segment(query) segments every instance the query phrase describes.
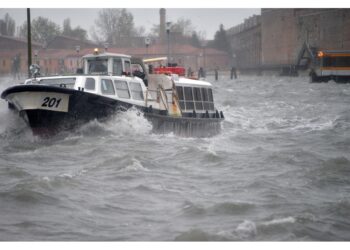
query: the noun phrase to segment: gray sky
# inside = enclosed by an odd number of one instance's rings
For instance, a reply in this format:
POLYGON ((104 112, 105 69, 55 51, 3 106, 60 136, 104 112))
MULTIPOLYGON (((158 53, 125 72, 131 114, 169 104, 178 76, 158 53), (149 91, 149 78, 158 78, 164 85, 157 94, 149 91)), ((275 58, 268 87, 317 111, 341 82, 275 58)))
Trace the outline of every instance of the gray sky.
MULTIPOLYGON (((260 9, 252 8, 180 8, 166 8, 167 17, 167 21, 171 21, 175 22, 178 18, 190 19, 193 25, 197 31, 204 31, 206 35, 206 39, 213 39, 215 32, 219 29, 219 25, 223 24, 226 29, 241 23, 246 18, 256 14, 260 14, 260 9)), ((94 24, 97 14, 100 9, 92 8, 72 8, 68 9, 58 8, 31 8, 31 19, 41 16, 48 18, 61 26, 65 18, 70 18, 72 28, 73 28, 79 25, 90 33, 90 29, 94 24)), ((144 26, 147 33, 154 24, 159 24, 159 8, 128 8, 128 11, 133 14, 135 26, 144 26)), ((26 9, 18 8, 6 8, 0 9, 0 20, 4 17, 5 13, 9 13, 11 17, 15 19, 16 23, 16 26, 22 25, 26 20, 26 9)))

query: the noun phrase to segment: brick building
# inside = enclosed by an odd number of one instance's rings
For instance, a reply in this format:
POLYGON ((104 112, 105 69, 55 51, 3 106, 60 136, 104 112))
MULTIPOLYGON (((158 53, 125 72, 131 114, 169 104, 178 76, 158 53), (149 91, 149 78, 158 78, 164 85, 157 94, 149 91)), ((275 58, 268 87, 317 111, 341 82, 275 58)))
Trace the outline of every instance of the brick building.
POLYGON ((231 28, 227 30, 227 34, 230 41, 232 50, 233 50, 232 61, 233 66, 237 67, 242 71, 247 71, 252 70, 259 69, 261 65, 261 19, 259 15, 255 15, 245 20, 243 24, 241 24, 231 28))
POLYGON ((261 16, 254 16, 247 19, 241 24, 226 30, 234 53, 232 60, 234 64, 242 71, 257 70, 270 70, 279 71, 297 66, 298 60, 304 44, 306 43, 311 47, 319 49, 331 49, 329 50, 345 49, 350 50, 350 9, 261 9, 261 16))
POLYGON ((57 36, 50 42, 46 45, 46 48, 49 49, 75 49, 77 45, 78 47, 79 45, 80 49, 89 48, 93 48, 98 46, 99 45, 90 41, 86 41, 70 37, 60 35, 58 36, 57 36))
MULTIPOLYGON (((69 46, 72 48, 66 49, 39 48, 33 49, 32 62, 40 65, 42 74, 57 74, 74 73, 79 65, 81 68, 81 56, 93 52, 93 47, 89 48, 83 48, 77 53, 74 46, 69 46)), ((212 71, 216 66, 222 69, 229 64, 229 58, 224 52, 209 48, 197 48, 190 45, 182 44, 172 44, 170 47, 170 62, 175 63, 186 68, 190 67, 194 70, 198 70, 200 66, 212 71)), ((116 47, 108 48, 108 52, 127 54, 137 57, 143 58, 162 57, 167 57, 167 45, 161 44, 154 44, 146 48, 145 46, 139 47, 128 47, 120 48, 116 47)), ((27 72, 27 49, 15 49, 11 50, 4 47, 0 52, 0 75, 10 74, 14 56, 19 54, 21 59, 21 66, 20 70, 24 76, 27 72)), ((102 52, 105 49, 98 46, 102 52)))
POLYGON ((298 55, 304 43, 307 42, 310 46, 321 49, 350 49, 350 9, 262 9, 261 14, 262 45, 262 63, 265 68, 280 68, 284 66, 292 65, 296 64, 298 55))
MULTIPOLYGON (((13 65, 13 61, 16 56, 18 56, 20 61, 20 71, 24 72, 27 71, 27 41, 22 39, 11 37, 0 35, 0 73, 1 75, 5 74, 9 74, 12 70, 13 65)), ((32 46, 33 50, 37 50, 41 48, 42 46, 43 45, 33 42, 32 41, 32 46)))

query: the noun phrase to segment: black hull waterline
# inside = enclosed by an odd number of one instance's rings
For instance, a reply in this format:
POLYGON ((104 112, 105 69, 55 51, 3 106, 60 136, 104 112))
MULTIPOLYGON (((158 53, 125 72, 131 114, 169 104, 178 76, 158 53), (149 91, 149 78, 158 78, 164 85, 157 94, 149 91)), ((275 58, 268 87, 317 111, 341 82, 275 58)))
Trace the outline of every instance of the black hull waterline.
POLYGON ((18 85, 7 89, 2 93, 1 97, 9 102, 9 107, 19 112, 19 114, 28 124, 31 128, 34 134, 42 135, 53 134, 63 130, 69 130, 95 119, 99 120, 103 120, 114 114, 116 114, 121 111, 125 111, 135 106, 140 112, 144 113, 144 117, 152 123, 154 132, 159 133, 172 133, 183 136, 208 137, 220 133, 222 117, 213 117, 209 118, 203 117, 199 118, 191 117, 173 117, 168 115, 166 111, 157 110, 133 105, 129 103, 98 95, 80 90, 52 86, 38 85, 18 85), (34 94, 41 95, 45 101, 39 105, 43 107, 31 109, 23 109, 16 101, 16 95, 29 95, 34 94), (68 101, 67 106, 65 111, 60 111, 50 110, 49 105, 56 106, 58 102, 53 102, 55 98, 50 99, 50 97, 55 95, 62 95, 67 96, 68 101))

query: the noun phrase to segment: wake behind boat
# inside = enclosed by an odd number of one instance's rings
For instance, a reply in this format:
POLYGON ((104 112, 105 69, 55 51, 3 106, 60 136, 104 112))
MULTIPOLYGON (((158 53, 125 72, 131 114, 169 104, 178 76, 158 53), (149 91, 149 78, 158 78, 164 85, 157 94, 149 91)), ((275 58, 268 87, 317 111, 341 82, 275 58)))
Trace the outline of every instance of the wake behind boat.
POLYGON ((212 86, 209 82, 186 78, 170 72, 166 74, 149 74, 145 66, 141 60, 134 59, 127 55, 111 53, 100 53, 96 49, 94 53, 83 57, 83 69, 77 70, 80 74, 65 76, 53 76, 43 77, 39 76, 39 69, 34 67, 33 77, 21 84, 10 87, 1 93, 1 97, 7 101, 10 108, 19 113, 32 129, 34 134, 49 134, 64 130, 71 129, 94 119, 103 120, 114 114, 128 110, 133 107, 139 110, 152 123, 154 132, 163 133, 173 132, 178 135, 206 137, 220 133, 221 123, 224 119, 223 113, 215 109, 212 86))

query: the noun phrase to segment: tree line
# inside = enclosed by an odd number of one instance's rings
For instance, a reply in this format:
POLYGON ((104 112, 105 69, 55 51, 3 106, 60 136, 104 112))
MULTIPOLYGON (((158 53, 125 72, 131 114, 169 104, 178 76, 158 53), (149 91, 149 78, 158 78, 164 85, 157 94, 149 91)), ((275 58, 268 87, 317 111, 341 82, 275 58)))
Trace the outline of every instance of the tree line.
MULTIPOLYGON (((149 33, 150 34, 146 34, 144 26, 136 27, 134 23, 134 18, 132 14, 125 9, 103 9, 98 12, 97 18, 95 21, 95 26, 91 28, 90 33, 92 40, 98 43, 106 42, 111 45, 118 44, 121 38, 141 37, 145 36, 154 37, 159 37, 159 24, 154 24, 149 33)), ((64 19, 62 27, 49 19, 44 17, 39 16, 31 21, 32 40, 42 44, 47 44, 53 40, 57 35, 62 35, 78 39, 84 41, 88 41, 88 32, 79 26, 72 28, 70 18, 64 19)), ((202 31, 197 32, 190 19, 180 18, 171 25, 170 31, 179 33, 188 38, 190 44, 195 47, 201 47, 205 46, 219 49, 231 54, 231 47, 225 30, 222 24, 219 26, 219 30, 215 33, 214 40, 208 42, 208 44, 204 44, 206 34, 202 31)), ((2 20, 0 18, 0 35, 14 36, 16 28, 15 22, 7 12, 2 20)), ((24 22, 19 28, 19 37, 26 38, 27 34, 27 22, 24 22)))

